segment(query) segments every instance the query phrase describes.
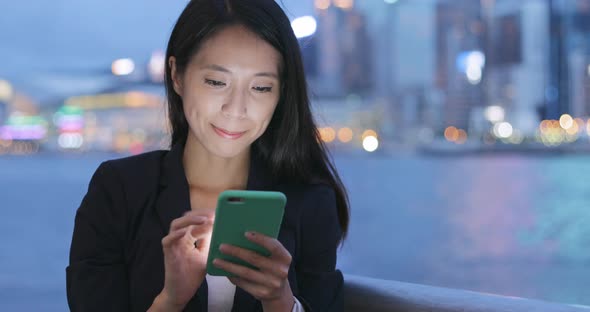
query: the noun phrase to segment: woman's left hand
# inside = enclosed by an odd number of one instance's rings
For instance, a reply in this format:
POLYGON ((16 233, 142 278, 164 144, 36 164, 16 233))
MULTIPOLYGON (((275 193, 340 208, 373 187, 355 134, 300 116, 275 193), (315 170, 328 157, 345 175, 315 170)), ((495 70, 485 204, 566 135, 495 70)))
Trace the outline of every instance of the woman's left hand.
POLYGON ((236 275, 236 277, 230 277, 229 280, 235 285, 243 289, 262 302, 263 307, 265 311, 290 311, 294 303, 294 298, 288 280, 288 273, 292 258, 290 254, 278 240, 259 233, 248 232, 244 235, 251 241, 267 249, 271 253, 270 257, 266 257, 255 252, 235 246, 224 244, 220 245, 220 251, 225 254, 230 255, 243 260, 260 269, 256 270, 240 265, 232 263, 218 258, 213 261, 214 265, 236 275))

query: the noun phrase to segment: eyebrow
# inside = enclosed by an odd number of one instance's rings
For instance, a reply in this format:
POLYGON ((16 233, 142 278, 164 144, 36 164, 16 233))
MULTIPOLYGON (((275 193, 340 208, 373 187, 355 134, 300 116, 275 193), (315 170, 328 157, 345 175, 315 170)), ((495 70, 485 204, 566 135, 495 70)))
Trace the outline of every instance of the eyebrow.
MULTIPOLYGON (((216 71, 218 71, 226 73, 233 73, 228 69, 226 68, 216 64, 207 64, 209 65, 202 66, 201 69, 208 69, 216 71)), ((261 73, 257 73, 253 76, 262 77, 269 77, 277 79, 279 79, 277 74, 270 72, 259 72, 261 73)))

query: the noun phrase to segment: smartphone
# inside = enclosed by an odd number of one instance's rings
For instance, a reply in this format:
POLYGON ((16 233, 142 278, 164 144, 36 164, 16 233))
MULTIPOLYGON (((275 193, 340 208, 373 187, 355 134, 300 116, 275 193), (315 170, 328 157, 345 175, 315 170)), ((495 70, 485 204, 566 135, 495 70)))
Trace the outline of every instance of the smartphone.
POLYGON ((233 277, 234 275, 213 265, 213 259, 218 258, 254 269, 259 269, 242 260, 222 253, 218 250, 221 244, 228 244, 255 251, 264 256, 270 256, 270 252, 264 248, 248 240, 245 236, 245 232, 252 231, 260 233, 277 239, 280 230, 287 198, 282 192, 239 190, 228 190, 221 193, 218 198, 209 253, 207 263, 207 271, 208 275, 233 277))

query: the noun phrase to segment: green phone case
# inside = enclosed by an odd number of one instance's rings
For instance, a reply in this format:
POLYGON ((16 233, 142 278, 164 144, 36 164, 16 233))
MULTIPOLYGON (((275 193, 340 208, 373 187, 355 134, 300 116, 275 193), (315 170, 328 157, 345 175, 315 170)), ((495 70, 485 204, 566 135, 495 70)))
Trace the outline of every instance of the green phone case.
POLYGON ((248 231, 254 231, 274 238, 278 237, 279 232, 283 217, 286 200, 286 196, 280 192, 236 190, 229 190, 223 192, 219 195, 207 264, 207 273, 216 276, 230 276, 234 275, 214 266, 212 262, 215 258, 219 258, 255 269, 255 267, 240 259, 220 253, 219 247, 222 243, 236 246, 255 251, 266 256, 270 255, 269 251, 247 239, 244 234, 248 231))

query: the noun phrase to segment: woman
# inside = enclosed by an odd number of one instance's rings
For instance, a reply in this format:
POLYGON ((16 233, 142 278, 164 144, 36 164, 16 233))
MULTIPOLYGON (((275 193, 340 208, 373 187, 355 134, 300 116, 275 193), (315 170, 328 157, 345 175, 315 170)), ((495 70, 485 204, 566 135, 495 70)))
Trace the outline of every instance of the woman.
POLYGON ((285 14, 273 0, 191 0, 174 26, 167 50, 166 87, 172 136, 170 151, 157 151, 102 163, 92 178, 88 191, 77 212, 67 272, 67 290, 70 309, 76 311, 331 311, 342 310, 342 273, 335 269, 337 247, 346 235, 349 217, 347 197, 341 182, 322 145, 311 115, 299 46, 285 14), (272 190, 283 192, 288 198, 278 240, 256 233, 245 233, 249 239, 271 251, 268 258, 234 246, 222 246, 222 252, 238 257, 260 269, 256 271, 243 266, 216 260, 215 265, 235 274, 236 278, 214 277, 206 275, 205 267, 217 196, 226 189, 272 190))

